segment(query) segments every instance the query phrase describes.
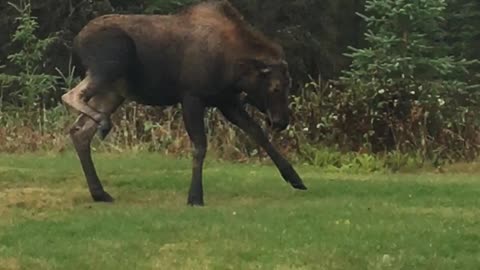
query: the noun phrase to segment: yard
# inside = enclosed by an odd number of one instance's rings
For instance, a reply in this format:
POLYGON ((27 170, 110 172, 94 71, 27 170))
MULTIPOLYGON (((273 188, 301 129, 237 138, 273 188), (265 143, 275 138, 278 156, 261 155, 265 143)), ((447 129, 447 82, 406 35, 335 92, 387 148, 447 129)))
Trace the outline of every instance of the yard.
POLYGON ((58 155, 0 155, 0 269, 318 269, 478 269, 480 262, 480 171, 478 164, 453 166, 444 173, 428 172, 405 174, 353 174, 329 172, 309 166, 296 166, 310 190, 303 192, 294 190, 280 178, 273 166, 256 164, 237 164, 208 160, 205 167, 205 192, 206 208, 190 208, 185 205, 191 170, 190 159, 172 159, 153 154, 95 154, 97 167, 106 189, 117 201, 113 204, 96 204, 91 202, 79 163, 71 152, 58 155))

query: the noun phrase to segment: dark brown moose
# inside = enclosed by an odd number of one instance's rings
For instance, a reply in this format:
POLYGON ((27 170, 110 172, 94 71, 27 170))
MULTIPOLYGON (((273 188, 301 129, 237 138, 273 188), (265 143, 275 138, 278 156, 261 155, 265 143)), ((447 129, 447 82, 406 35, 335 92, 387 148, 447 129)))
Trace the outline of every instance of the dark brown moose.
POLYGON ((203 205, 202 169, 207 147, 204 123, 204 112, 207 107, 216 107, 231 122, 252 137, 269 155, 285 180, 297 189, 307 189, 290 163, 275 149, 263 131, 246 112, 241 97, 246 95, 248 102, 267 115, 267 120, 274 129, 284 130, 289 122, 288 96, 291 80, 282 48, 251 27, 228 1, 210 1, 191 6, 174 15, 108 15, 95 18, 84 27, 74 40, 74 51, 86 69, 86 76, 76 87, 62 96, 63 103, 81 113, 69 132, 81 163, 93 201, 110 202, 114 199, 105 191, 97 175, 91 156, 90 143, 97 130, 102 140, 112 128, 110 116, 125 100, 134 100, 142 104, 158 106, 182 105, 184 124, 193 145, 193 161, 192 178, 188 198, 188 205, 203 205))

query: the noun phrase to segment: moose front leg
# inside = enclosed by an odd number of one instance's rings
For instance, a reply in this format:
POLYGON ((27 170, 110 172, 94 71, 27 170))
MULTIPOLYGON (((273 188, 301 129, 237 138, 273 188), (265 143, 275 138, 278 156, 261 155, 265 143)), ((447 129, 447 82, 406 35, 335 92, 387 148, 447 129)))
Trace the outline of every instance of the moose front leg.
POLYGON ((193 163, 191 184, 188 196, 188 205, 195 206, 204 206, 202 177, 203 171, 203 165, 207 148, 207 142, 205 133, 204 120, 205 105, 198 97, 186 96, 183 101, 183 117, 185 126, 188 134, 193 145, 193 163))
POLYGON ((291 184, 296 189, 305 190, 307 189, 302 180, 293 167, 275 148, 269 140, 264 132, 261 128, 249 115, 241 105, 237 103, 232 103, 219 108, 225 117, 231 122, 237 126, 255 140, 257 144, 261 146, 267 153, 270 157, 280 172, 285 181, 291 184))

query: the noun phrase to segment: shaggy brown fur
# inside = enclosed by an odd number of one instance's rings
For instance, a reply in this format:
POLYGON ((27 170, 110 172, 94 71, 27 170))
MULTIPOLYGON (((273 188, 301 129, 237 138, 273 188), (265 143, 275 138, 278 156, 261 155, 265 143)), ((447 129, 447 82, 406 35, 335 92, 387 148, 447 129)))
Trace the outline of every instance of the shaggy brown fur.
POLYGON ((284 129, 288 124, 288 92, 291 82, 287 64, 282 48, 249 25, 228 1, 211 1, 192 6, 175 15, 109 15, 96 18, 86 25, 75 39, 74 50, 87 70, 87 76, 80 84, 62 97, 65 103, 82 114, 72 129, 72 134, 93 198, 98 201, 110 201, 111 197, 102 189, 91 160, 89 147, 93 128, 97 122, 102 137, 106 136, 111 128, 110 115, 126 99, 132 99, 144 104, 155 105, 170 105, 182 103, 186 128, 195 147, 193 176, 189 199, 189 204, 204 204, 201 183, 201 174, 206 148, 206 142, 203 123, 204 109, 210 106, 218 107, 227 118, 251 135, 269 154, 286 180, 297 188, 304 188, 303 183, 291 166, 273 147, 259 128, 244 111, 240 101, 240 93, 245 93, 252 104, 267 114, 272 125, 278 129, 284 129))

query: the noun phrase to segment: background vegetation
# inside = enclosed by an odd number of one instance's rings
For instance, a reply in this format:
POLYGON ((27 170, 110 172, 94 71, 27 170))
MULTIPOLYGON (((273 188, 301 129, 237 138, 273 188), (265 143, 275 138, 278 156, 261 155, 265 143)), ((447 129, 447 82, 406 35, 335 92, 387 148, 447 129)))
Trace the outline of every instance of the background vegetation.
MULTIPOLYGON (((252 24, 280 42, 286 49, 296 84, 292 104, 294 121, 286 132, 272 135, 277 144, 293 159, 319 166, 330 166, 340 169, 365 168, 370 171, 421 166, 428 163, 438 167, 445 162, 476 159, 480 152, 480 32, 480 4, 475 0, 430 0, 418 1, 396 0, 331 0, 325 1, 303 0, 231 0, 252 24)), ((70 146, 66 133, 73 119, 59 102, 60 95, 72 87, 84 72, 71 55, 70 48, 73 37, 90 18, 107 13, 171 13, 196 0, 111 0, 97 1, 13 0, 0 2, 0 151, 19 152, 44 150, 61 151, 70 146)), ((121 151, 136 149, 176 154, 189 153, 189 141, 184 131, 178 108, 153 108, 130 103, 115 115, 116 129, 105 142, 96 144, 96 149, 121 151)), ((248 157, 265 157, 247 138, 227 124, 213 109, 207 118, 210 149, 217 157, 241 161, 248 157)))

